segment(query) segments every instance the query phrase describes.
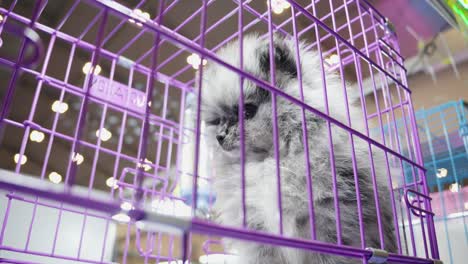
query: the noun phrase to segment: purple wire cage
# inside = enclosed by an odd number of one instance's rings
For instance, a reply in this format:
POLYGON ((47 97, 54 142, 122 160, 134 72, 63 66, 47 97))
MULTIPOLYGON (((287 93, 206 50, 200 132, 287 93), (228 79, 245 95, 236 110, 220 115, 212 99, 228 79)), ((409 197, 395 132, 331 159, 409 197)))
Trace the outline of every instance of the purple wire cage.
MULTIPOLYGON (((229 258, 220 238, 228 237, 281 247, 289 247, 352 258, 367 263, 385 260, 396 263, 434 263, 439 257, 432 213, 411 99, 396 37, 389 22, 365 0, 327 0, 295 1, 289 0, 239 1, 51 0, 1 1, 0 12, 0 72, 1 76, 0 151, 0 263, 182 263, 177 261, 188 260, 192 263, 222 263, 217 257, 229 258), (366 141, 369 151, 380 150, 386 156, 386 168, 373 168, 387 171, 398 250, 390 253, 364 247, 353 247, 262 232, 249 229, 223 226, 211 221, 207 210, 217 198, 211 193, 210 161, 215 154, 206 150, 199 107, 192 113, 186 105, 200 103, 201 98, 196 96, 199 78, 205 62, 219 64, 279 97, 286 99, 348 133, 351 139, 366 141), (358 97, 345 96, 347 104, 356 101, 363 113, 364 130, 359 130, 324 113, 281 91, 272 83, 259 79, 236 66, 228 64, 216 55, 216 51, 231 41, 242 37, 249 32, 258 32, 272 41, 275 34, 295 39, 304 39, 319 54, 322 72, 337 72, 341 78, 343 94, 349 89, 357 90, 358 97), (404 132, 398 131, 397 121, 403 124, 404 132), (419 224, 414 229, 411 223, 416 219, 419 224)), ((281 191, 280 185, 267 187, 281 191)), ((339 226, 340 211, 335 210, 339 226)), ((279 209, 280 224, 283 215, 279 209)))

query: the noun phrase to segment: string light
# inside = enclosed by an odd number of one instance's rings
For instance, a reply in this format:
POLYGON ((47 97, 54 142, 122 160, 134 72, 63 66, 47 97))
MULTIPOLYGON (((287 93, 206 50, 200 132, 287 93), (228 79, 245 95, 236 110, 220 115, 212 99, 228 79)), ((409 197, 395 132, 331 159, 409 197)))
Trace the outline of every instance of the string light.
POLYGON ((57 113, 61 114, 65 113, 68 109, 69 107, 67 103, 56 100, 57 101, 54 101, 51 107, 52 111, 56 112, 57 113))
POLYGON ((201 64, 204 66, 208 63, 207 62, 205 59, 201 60, 200 56, 197 54, 194 53, 189 56, 188 56, 186 60, 188 64, 192 66, 192 68, 196 69, 197 70, 201 64))
POLYGON ((32 130, 34 131, 31 131, 30 136, 30 140, 33 142, 35 142, 39 143, 43 141, 45 137, 44 133, 36 130, 32 130))
POLYGON ((54 171, 52 172, 48 175, 49 180, 53 183, 57 184, 61 182, 62 180, 62 176, 58 173, 54 171))
POLYGON ((21 165, 24 165, 27 161, 27 156, 23 154, 24 155, 21 155, 18 153, 14 155, 14 162, 17 164, 19 161, 21 165), (21 160, 20 162, 20 158, 21 156, 21 160))
POLYGON ((106 185, 111 188, 116 189, 120 186, 118 186, 118 181, 114 178, 113 177, 109 177, 106 181, 106 185))
POLYGON ((98 129, 96 132, 96 136, 101 139, 101 140, 105 142, 106 141, 107 141, 112 137, 112 133, 108 130, 105 128, 101 128, 103 129, 98 129))
POLYGON ((72 161, 77 163, 77 165, 79 165, 83 163, 84 159, 83 155, 82 155, 79 153, 73 153, 72 157, 72 161))
MULTIPOLYGON (((82 69, 83 73, 86 74, 90 74, 92 71, 93 65, 92 67, 92 62, 89 62, 85 63, 82 69)), ((98 75, 101 73, 101 69, 102 70, 100 65, 95 65, 94 70, 94 75, 98 75)))
MULTIPOLYGON (((290 3, 284 0, 271 0, 271 10, 272 8, 273 13, 278 14, 280 14, 285 10, 291 7, 290 3)), ((270 4, 270 0, 267 0, 267 5, 269 5, 270 4)))

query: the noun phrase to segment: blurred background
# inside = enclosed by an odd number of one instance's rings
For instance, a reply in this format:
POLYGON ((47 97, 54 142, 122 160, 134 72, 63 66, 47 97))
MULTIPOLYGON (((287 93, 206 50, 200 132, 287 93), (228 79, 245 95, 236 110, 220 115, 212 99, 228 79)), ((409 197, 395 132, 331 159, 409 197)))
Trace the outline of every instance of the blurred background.
MULTIPOLYGON (((397 36, 412 95, 427 174, 427 180, 431 193, 433 209, 436 215, 436 229, 443 263, 458 264, 465 263, 468 258, 468 163, 468 80, 468 0, 368 0, 384 16, 388 18, 389 26, 397 36)), ((65 158, 69 157, 70 141, 56 139, 50 160, 44 165, 44 155, 48 136, 38 130, 29 135, 30 141, 38 143, 30 146, 21 158, 18 154, 23 139, 22 130, 12 126, 0 130, 0 168, 11 172, 21 162, 21 172, 34 178, 39 177, 38 171, 52 182, 61 182, 68 165, 65 158)), ((50 0, 39 18, 40 22, 53 28, 62 27, 62 31, 84 41, 94 42, 98 26, 88 27, 100 14, 100 10, 81 3, 74 7, 74 1, 50 0), (64 25, 60 24, 65 12, 72 9, 74 13, 64 25)), ((103 147, 113 150, 117 150, 119 140, 123 142, 123 153, 130 156, 136 156, 142 125, 142 119, 128 117, 123 125, 126 132, 124 136, 118 133, 122 118, 122 113, 108 109, 104 130, 99 118, 89 120, 84 138, 96 145, 99 137, 103 147)), ((50 88, 58 84, 49 83, 44 86, 34 118, 45 127, 52 127, 65 135, 71 136, 76 123, 81 101, 71 94, 62 94, 59 90, 50 88)), ((115 166, 120 168, 131 167, 131 162, 114 165, 112 155, 104 153, 93 161, 94 149, 86 147, 74 156, 75 161, 80 163, 76 183, 84 188, 91 186, 95 191, 105 193, 115 187, 115 166), (90 186, 90 171, 96 171, 90 186), (101 164, 96 168, 92 165, 97 162, 101 164)), ((67 42, 57 39, 46 73, 72 85, 81 86, 89 72, 91 52, 85 49, 76 49, 70 71, 65 71, 64 62, 70 59, 72 48, 67 42)), ((126 47, 129 37, 139 34, 141 28, 136 21, 127 24, 105 42, 106 49, 131 59, 141 58, 141 65, 150 66, 150 56, 141 56, 144 51, 151 51, 152 37, 144 35, 130 47, 126 47)), ((190 53, 168 43, 161 45, 160 61, 165 61, 158 71, 184 83, 192 84, 196 67, 190 67, 190 53)), ((199 1, 186 1, 182 4, 176 4, 164 17, 164 25, 190 39, 196 39, 200 31, 198 15, 191 23, 182 23, 201 7, 199 1)), ((180 122, 181 105, 177 103, 184 94, 181 89, 156 83, 156 96, 151 100, 155 114, 175 123, 180 122)), ((175 152, 168 152, 172 142, 157 143, 170 132, 156 125, 150 125, 149 132, 157 136, 151 137, 147 165, 150 173, 154 164, 168 168, 177 161, 175 152)), ((36 86, 37 80, 35 76, 26 74, 17 79, 17 84, 22 90, 12 96, 12 105, 25 105, 6 114, 11 120, 26 120, 30 112, 30 106, 36 90, 26 88, 36 86)), ((113 259, 122 257, 121 245, 135 240, 135 232, 124 226, 117 226, 106 234, 106 240, 115 241, 116 246, 109 242, 106 251, 106 258, 113 259)), ((237 19, 223 23, 223 30, 214 30, 207 35, 207 47, 213 48, 228 36, 237 30, 237 19)), ((118 2, 154 19, 158 11, 158 1, 119 0, 118 2)), ((209 6, 208 25, 212 25, 236 6, 235 1, 218 1, 209 6)), ((35 0, 0 1, 0 6, 5 11, 14 5, 13 12, 22 16, 29 17, 33 11, 35 0)), ((100 63, 99 72, 106 77, 113 73, 113 80, 126 84, 130 73, 123 67, 116 67, 115 72, 111 72, 111 60, 105 60, 100 63)), ((7 31, 3 36, 3 42, 11 44, 0 46, 0 57, 15 57, 20 47, 19 40, 9 36, 7 31)), ((246 23, 253 20, 255 12, 262 13, 266 8, 266 0, 254 0, 249 3, 250 13, 246 12, 246 23)), ((142 92, 146 84, 146 76, 135 72, 131 85, 142 92)), ((0 87, 7 87, 12 73, 8 68, 0 68, 0 87)), ((323 17, 330 12, 329 1, 319 1, 317 5, 317 17, 323 17)), ((139 253, 131 248, 126 256, 131 263, 144 263, 139 253)), ((194 238, 192 251, 201 256, 204 237, 194 238)), ((307 29, 311 22, 303 17, 298 17, 298 29, 307 29)), ((90 104, 89 111, 99 117, 103 107, 97 104, 90 104)), ((289 13, 278 12, 274 17, 278 23, 287 18, 289 13)), ((256 24, 250 31, 266 31, 266 24, 256 24)), ((376 102, 370 89, 365 99, 372 106, 376 102)), ((342 13, 336 17, 338 26, 346 22, 346 16, 342 13)), ((347 78, 354 82, 357 77, 348 68, 347 78)), ((120 21, 109 19, 110 28, 117 27, 120 21)), ((24 213, 19 210, 14 218, 20 222, 24 213)), ((50 35, 45 34, 40 36, 46 44, 50 39, 50 35)), ((6 89, 0 89, 0 98, 5 98, 6 89)), ((325 47, 335 45, 331 40, 323 43, 325 47)), ((220 250, 220 246, 213 242, 213 251, 220 250)), ((90 232, 100 236, 104 235, 97 230, 90 232)), ((333 0, 334 5, 339 6, 342 1, 333 0)), ((397 128, 402 130, 404 125, 400 121, 397 128)), ((14 237, 19 235, 11 235, 11 243, 15 244, 14 237)), ((4 215, 4 211, 0 209, 0 220, 4 215)), ((371 81, 367 76, 363 83, 371 81)), ((394 94, 394 100, 398 102, 398 96, 394 94)), ((331 21, 327 19, 326 24, 331 26, 331 21)), ((297 1, 305 5, 307 1, 297 1)), ((307 34, 305 38, 314 39, 307 34)), ((70 231, 74 229, 71 221, 70 231)))

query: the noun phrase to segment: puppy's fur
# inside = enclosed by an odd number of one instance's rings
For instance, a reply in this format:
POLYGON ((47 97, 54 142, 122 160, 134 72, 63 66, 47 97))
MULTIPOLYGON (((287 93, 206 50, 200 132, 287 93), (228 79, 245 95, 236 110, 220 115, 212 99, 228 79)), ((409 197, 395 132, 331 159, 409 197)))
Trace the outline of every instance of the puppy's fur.
MULTIPOLYGON (((341 217, 341 242, 345 245, 361 247, 354 172, 352 158, 352 143, 346 131, 333 125, 329 126, 325 120, 306 110, 305 112, 311 173, 316 239, 323 242, 337 243, 336 222, 332 178, 335 170, 341 217), (330 159, 333 145, 334 169, 330 159), (332 131, 332 147, 329 142, 329 130, 332 131)), ((209 64, 204 71, 202 86, 202 117, 207 125, 207 138, 216 149, 215 156, 216 175, 214 181, 217 199, 215 209, 223 225, 242 227, 240 145, 240 130, 238 119, 238 105, 240 93, 240 76, 216 64, 209 64)), ((272 94, 248 80, 244 80, 245 116, 244 126, 246 163, 245 167, 247 220, 248 228, 264 232, 279 234, 279 216, 272 114, 272 94)), ((311 239, 306 160, 303 137, 302 108, 277 95, 277 120, 279 131, 280 166, 283 222, 284 236, 311 239)), ((318 54, 304 49, 304 43, 300 44, 300 67, 297 66, 295 41, 275 37, 274 43, 276 71, 276 87, 300 100, 300 89, 297 74, 301 72, 305 103, 325 113, 326 109, 321 67, 318 54)), ((355 263, 356 261, 335 256, 258 244, 242 241, 226 240, 229 247, 240 256, 239 264, 355 263)), ((354 137, 354 150, 356 161, 365 237, 367 247, 380 247, 368 144, 354 137)), ((372 149, 379 196, 385 247, 390 252, 396 251, 392 213, 383 156, 372 149)), ((270 60, 268 39, 262 40, 256 35, 244 36, 244 70, 268 82, 270 78, 270 60)), ((329 115, 347 124, 345 101, 341 80, 335 74, 324 74, 327 91, 329 115)), ((219 58, 233 65, 239 66, 239 42, 233 42, 218 52, 219 58)), ((360 129, 362 114, 357 107, 350 106, 352 128, 360 129)))

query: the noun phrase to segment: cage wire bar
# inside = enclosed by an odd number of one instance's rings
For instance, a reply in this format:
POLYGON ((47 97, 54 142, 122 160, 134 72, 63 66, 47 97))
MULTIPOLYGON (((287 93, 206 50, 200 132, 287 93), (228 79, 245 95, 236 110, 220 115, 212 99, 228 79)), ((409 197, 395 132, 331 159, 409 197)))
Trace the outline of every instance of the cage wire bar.
MULTIPOLYGON (((295 238, 282 234, 282 196, 278 194, 279 234, 272 234, 248 229, 246 220, 245 147, 241 144, 242 227, 222 226, 200 216, 200 210, 211 206, 213 198, 202 182, 209 186, 212 180, 205 175, 207 170, 203 126, 200 108, 204 60, 218 64, 240 76, 241 94, 244 80, 248 80, 272 94, 273 116, 277 116, 276 107, 277 98, 285 99, 302 108, 303 141, 308 143, 305 113, 312 113, 327 122, 334 196, 338 197, 331 127, 346 130, 352 149, 351 155, 357 197, 361 195, 357 175, 357 159, 353 144, 358 140, 366 141, 372 171, 380 247, 385 248, 374 170, 384 169, 388 177, 398 252, 389 252, 386 260, 399 263, 435 263, 439 258, 430 194, 434 187, 441 189, 441 180, 427 182, 424 169, 415 116, 396 37, 387 20, 365 0, 343 0, 281 1, 288 16, 276 17, 273 0, 266 0, 262 9, 249 0, 227 1, 223 16, 215 20, 211 17, 220 2, 212 0, 187 2, 179 1, 137 1, 132 5, 125 1, 97 0, 70 0, 58 13, 58 20, 51 24, 46 18, 58 1, 34 0, 30 12, 19 10, 20 2, 12 0, 0 4, 0 71, 4 76, 0 122, 3 156, 9 147, 15 153, 14 164, 2 164, 0 181, 1 197, 0 261, 8 263, 116 263, 128 263, 135 253, 145 263, 193 260, 197 236, 204 237, 202 252, 206 255, 225 252, 220 236, 355 258, 363 263, 373 262, 375 249, 366 248, 361 203, 357 198, 361 248, 342 245, 341 236, 340 205, 335 197, 337 244, 316 241, 312 186, 308 147, 304 147, 307 166, 309 207, 311 240, 295 238), (317 50, 321 64, 325 108, 323 112, 305 103, 300 70, 298 74, 301 97, 296 98, 279 89, 275 83, 274 33, 295 39, 296 49, 300 38, 308 38, 307 50, 317 50), (238 66, 225 63, 215 52, 230 42, 260 28, 262 38, 269 39, 270 69, 269 80, 262 80, 238 66), (332 116, 328 104, 325 73, 339 74, 345 100, 347 120, 342 121, 332 116), (365 130, 359 130, 351 123, 348 90, 353 75, 357 83, 358 101, 363 112, 365 130), (176 11, 189 5, 193 11, 173 24, 165 23, 176 11), (374 168, 373 154, 375 150, 383 151, 387 168, 374 168), (222 39, 212 40, 213 32, 220 32, 230 20, 234 21, 233 32, 225 32, 222 39), (56 97, 47 121, 44 117, 44 96, 56 97), (22 93, 30 92, 30 107, 23 115, 22 93), (77 230, 69 235, 71 248, 64 249, 64 229, 77 230), (198 55, 198 65, 185 65, 184 57, 198 55), (189 37, 183 35, 183 29, 191 25, 198 29, 189 37), (137 138, 136 148, 131 146, 129 134, 132 126, 137 138), (189 177, 189 192, 183 192, 184 177, 189 177), (186 110, 189 104, 197 105, 195 113, 186 110), (42 149, 34 154, 34 148, 44 140, 42 149), (64 50, 65 62, 55 57, 64 50), (123 234, 122 244, 116 244, 116 237, 123 234), (85 61, 82 78, 76 76, 85 61), (142 8, 151 8, 153 15, 143 12, 142 8), (83 12, 88 13, 89 20, 82 21, 83 12), (184 154, 188 150, 193 160, 187 160, 184 154), (190 139, 194 145, 190 148, 185 147, 190 139), (37 236, 45 241, 37 246, 37 236), (338 57, 337 62, 329 59, 334 55, 338 57), (46 233, 40 235, 41 224, 46 233), (118 257, 113 251, 120 247, 118 257), (124 43, 114 42, 123 37, 124 43), (56 73, 58 64, 62 74, 56 73), (368 102, 375 100, 375 108, 368 102), (369 90, 373 96, 364 96, 369 90), (213 251, 210 246, 222 248, 213 251)), ((273 123, 277 184, 274 189, 281 195, 281 180, 277 119, 273 123)), ((243 97, 241 95, 239 111, 241 132, 243 130, 243 97)), ((464 136, 468 132, 465 115, 457 112, 466 124, 459 129, 464 136)), ((297 66, 302 62, 297 48, 295 55, 297 66)), ((450 145, 449 133, 444 123, 445 138, 450 145)), ((430 172, 437 167, 435 159, 428 168, 430 172)), ((455 173, 456 183, 464 178, 455 173)), ((240 46, 240 60, 245 47, 240 46)), ((468 140, 464 137, 465 152, 468 140)))

